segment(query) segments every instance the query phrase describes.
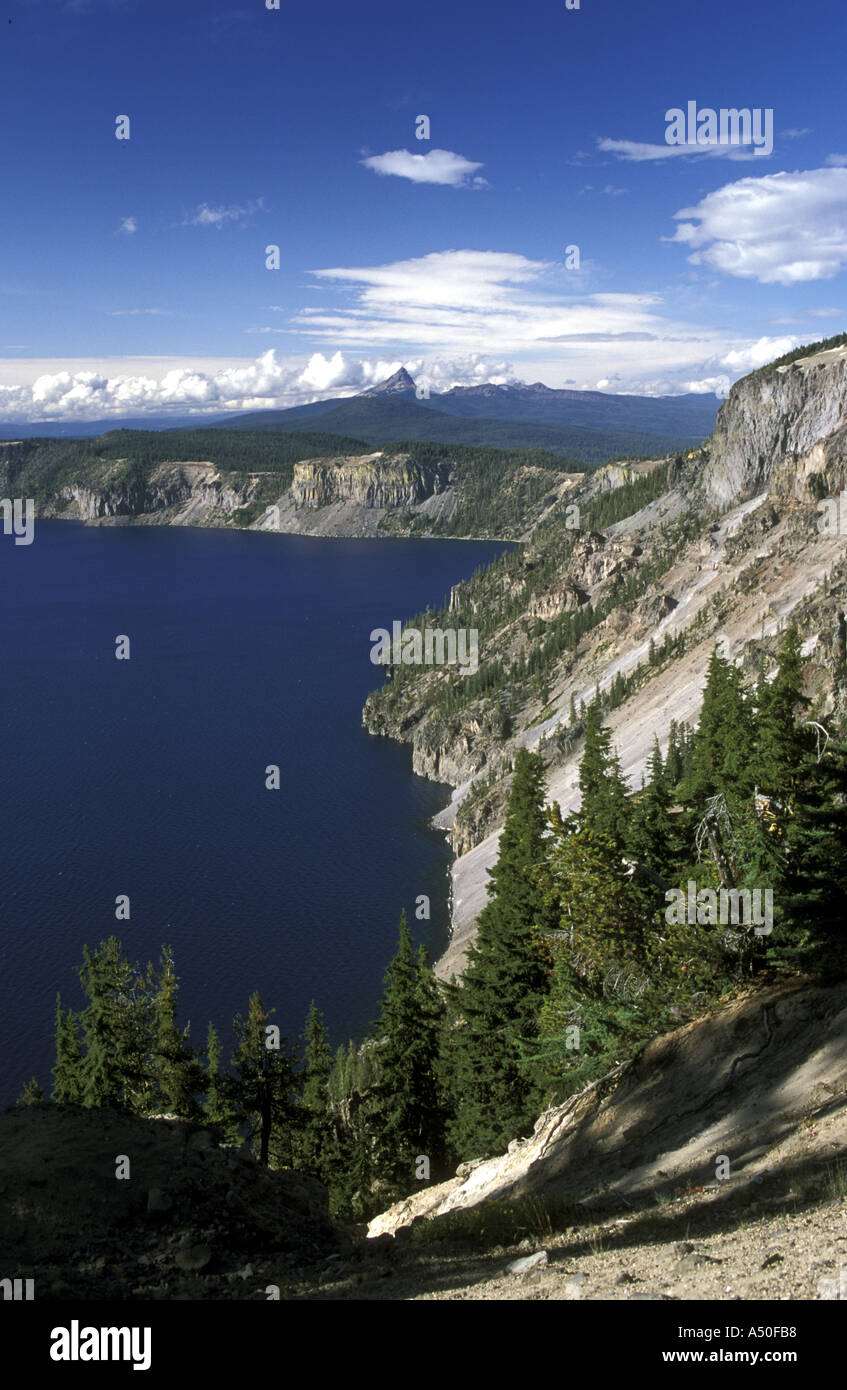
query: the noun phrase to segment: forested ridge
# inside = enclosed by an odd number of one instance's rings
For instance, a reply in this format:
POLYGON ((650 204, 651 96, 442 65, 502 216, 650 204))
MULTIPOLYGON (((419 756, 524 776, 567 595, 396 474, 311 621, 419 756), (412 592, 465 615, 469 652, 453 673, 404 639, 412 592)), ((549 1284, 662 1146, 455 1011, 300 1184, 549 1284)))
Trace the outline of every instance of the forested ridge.
MULTIPOLYGON (((139 967, 115 937, 86 952, 79 972, 86 1003, 75 1012, 58 1000, 51 1102, 122 1108, 142 1115, 175 1114, 207 1123, 224 1143, 249 1144, 263 1164, 302 1169, 327 1183, 335 1216, 362 1219, 425 1182, 448 1176, 457 1162, 497 1152, 531 1129, 538 1112, 612 1069, 657 1033, 702 1014, 752 980, 799 972, 843 976, 847 958, 843 905, 847 884, 847 749, 842 730, 821 723, 804 694, 799 637, 787 630, 774 669, 766 663, 750 683, 714 648, 698 727, 672 726, 665 754, 655 744, 645 785, 631 793, 623 779, 600 697, 584 710, 579 811, 566 816, 546 802, 541 758, 520 748, 515 757, 505 823, 468 967, 460 983, 438 984, 402 916, 396 955, 388 966, 379 1014, 369 1037, 351 1041, 333 1056, 320 1011, 313 1004, 299 1043, 276 1033, 271 1011, 256 992, 233 1022, 233 1046, 227 1051, 211 1026, 201 1048, 178 1022, 177 981, 171 950, 165 945, 158 966, 139 967), (771 918, 739 915, 745 893, 770 893, 771 918), (736 915, 722 917, 722 888, 736 915)), ((35 1077, 23 1091, 22 1104, 46 1103, 35 1077)))

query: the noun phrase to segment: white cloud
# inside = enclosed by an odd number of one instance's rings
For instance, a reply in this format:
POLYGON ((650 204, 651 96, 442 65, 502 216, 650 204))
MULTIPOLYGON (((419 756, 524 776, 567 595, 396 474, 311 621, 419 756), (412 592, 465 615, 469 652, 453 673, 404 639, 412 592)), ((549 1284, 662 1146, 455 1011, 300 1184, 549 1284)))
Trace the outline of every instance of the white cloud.
POLYGON ((481 343, 493 357, 547 360, 545 379, 549 380, 549 366, 566 362, 586 373, 586 385, 599 368, 605 376, 613 365, 630 379, 641 374, 649 350, 682 370, 714 348, 712 339, 664 314, 660 295, 615 293, 585 294, 579 281, 559 263, 535 261, 514 253, 465 250, 436 252, 419 258, 368 267, 336 267, 313 272, 321 279, 349 292, 338 307, 309 306, 291 320, 299 334, 340 349, 435 355, 452 360, 478 352, 481 343))
POLYGON ((847 169, 831 168, 770 174, 760 178, 745 178, 708 194, 701 202, 674 214, 680 224, 671 240, 693 248, 688 260, 732 276, 788 286, 800 282, 832 278, 847 266, 847 169))
POLYGON ((110 311, 110 316, 138 316, 142 315, 161 316, 170 316, 173 312, 156 308, 134 308, 128 310, 110 311))
MULTIPOLYGON (((131 358, 64 362, 7 358, 0 365, 0 420, 104 419, 121 415, 185 415, 287 407, 331 396, 346 396, 376 384, 403 366, 433 392, 454 386, 520 380, 597 389, 651 396, 686 391, 723 390, 734 377, 786 351, 797 339, 712 330, 676 318, 659 293, 587 293, 561 263, 533 260, 515 253, 465 249, 434 252, 423 257, 373 266, 325 268, 314 272, 333 307, 305 307, 285 329, 305 343, 303 353, 280 356, 272 349, 252 359, 131 358)), ((151 310, 130 308, 117 314, 147 313, 151 310)))
POLYGON ((834 167, 842 167, 847 166, 847 154, 834 153, 827 156, 825 162, 827 166, 834 167))
POLYGON ((655 144, 621 139, 599 138, 596 144, 600 150, 630 162, 641 162, 661 160, 672 158, 724 158, 737 161, 744 161, 764 158, 741 146, 728 144, 655 144))
POLYGON ((417 183, 445 185, 456 187, 465 186, 484 186, 486 181, 479 177, 471 177, 484 165, 469 160, 459 154, 447 150, 433 149, 423 156, 401 149, 366 158, 360 161, 367 167, 379 174, 405 178, 417 183))
POLYGON ((215 205, 204 203, 200 204, 193 214, 185 218, 183 225, 204 226, 213 226, 219 229, 229 223, 242 221, 256 211, 264 209, 264 199, 261 198, 243 205, 215 205))
POLYGON ((120 360, 101 368, 39 370, 44 364, 21 361, 0 364, 5 374, 19 377, 17 385, 0 385, 0 418, 10 421, 107 419, 111 416, 177 413, 183 415, 228 412, 290 407, 327 397, 348 396, 384 381, 404 365, 422 385, 441 391, 454 386, 516 379, 509 364, 477 354, 458 359, 411 357, 351 359, 338 350, 329 357, 317 351, 308 360, 279 358, 272 349, 252 361, 217 366, 169 365, 166 359, 150 359, 157 376, 144 371, 144 359, 127 360, 133 371, 122 371, 120 360))
POLYGON ((695 394, 713 394, 724 398, 730 389, 731 379, 726 373, 721 375, 713 376, 682 382, 682 391, 695 394))
POLYGON ((839 318, 844 317, 844 311, 838 308, 830 307, 807 309, 806 312, 809 316, 821 318, 839 318))
POLYGON ((786 335, 779 337, 762 337, 755 342, 743 348, 731 350, 720 359, 720 365, 731 369, 736 376, 752 371, 787 353, 797 346, 800 340, 793 336, 786 335))
MULTIPOLYGON (((407 368, 418 355, 462 364, 461 370, 468 384, 468 363, 484 343, 490 372, 492 359, 500 359, 506 379, 513 379, 515 362, 522 380, 540 379, 553 386, 565 378, 585 389, 596 389, 597 380, 613 382, 616 391, 663 395, 689 389, 687 382, 716 377, 722 387, 731 373, 724 359, 729 352, 749 350, 754 339, 740 331, 729 334, 679 321, 666 307, 660 294, 586 293, 561 264, 533 260, 515 253, 466 250, 440 251, 418 258, 372 266, 326 268, 311 273, 344 295, 331 309, 324 304, 304 308, 291 320, 296 332, 330 346, 326 360, 332 362, 332 352, 357 356, 360 350, 406 361, 407 368)), ((786 351, 780 337, 770 356, 786 351)), ((442 389, 435 379, 426 383, 442 389)))
POLYGON ((780 132, 781 137, 786 139, 793 140, 801 138, 813 133, 811 128, 789 128, 780 132))
POLYGON ((137 220, 133 215, 122 219, 118 231, 120 234, 131 235, 135 233, 137 229, 137 220))
POLYGON ((297 386, 318 396, 329 394, 345 394, 350 391, 360 391, 384 381, 404 365, 401 360, 357 361, 345 358, 340 351, 336 351, 330 359, 319 352, 312 355, 306 367, 297 378, 297 386))

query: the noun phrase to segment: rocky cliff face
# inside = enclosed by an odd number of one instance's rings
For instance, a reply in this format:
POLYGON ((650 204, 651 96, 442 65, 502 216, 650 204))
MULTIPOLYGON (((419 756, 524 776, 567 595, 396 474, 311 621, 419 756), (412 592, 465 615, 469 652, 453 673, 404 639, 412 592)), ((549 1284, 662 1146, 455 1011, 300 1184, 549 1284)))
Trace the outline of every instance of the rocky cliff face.
POLYGON ((740 380, 732 389, 721 409, 709 447, 709 460, 701 479, 709 502, 722 507, 766 489, 781 495, 808 496, 808 475, 840 468, 838 483, 843 476, 843 429, 847 423, 847 349, 834 349, 740 380))
MULTIPOLYGON (((578 708, 599 688, 605 694, 629 681, 631 686, 608 719, 624 774, 633 790, 640 784, 654 737, 665 747, 670 721, 696 725, 711 649, 719 638, 752 680, 760 659, 772 668, 779 635, 789 621, 796 621, 804 643, 804 679, 818 719, 837 728, 847 715, 847 669, 843 655, 847 625, 847 575, 843 537, 832 524, 823 528, 817 501, 847 488, 847 349, 835 348, 739 381, 721 411, 715 434, 707 445, 673 462, 666 493, 603 531, 584 531, 573 541, 558 513, 538 529, 519 556, 505 558, 486 575, 453 587, 450 618, 480 627, 480 664, 495 663, 487 691, 476 688, 447 718, 436 716, 443 703, 434 672, 370 697, 362 719, 368 730, 410 742, 416 772, 454 785, 453 799, 437 819, 459 856, 452 869, 452 939, 435 972, 445 979, 461 972, 486 895, 487 872, 496 860, 508 764, 519 745, 541 753, 547 774, 547 793, 566 813, 579 806, 578 768, 582 746, 578 708), (561 643, 561 656, 535 684, 522 674, 546 625, 550 650, 571 613, 587 626, 577 643, 561 643), (601 604, 606 612, 597 626, 589 621, 601 604)), ((613 467, 569 486, 568 499, 587 509, 596 494, 655 464, 613 467)))
POLYGON ((61 487, 53 506, 44 509, 44 515, 70 515, 90 523, 114 519, 153 519, 183 522, 196 520, 214 525, 217 512, 228 514, 249 502, 255 487, 255 479, 248 476, 241 487, 223 481, 212 463, 163 464, 153 470, 146 482, 128 481, 119 474, 110 477, 110 472, 61 487))
POLYGON ((448 483, 449 467, 427 468, 411 463, 407 455, 388 455, 378 452, 364 457, 320 459, 295 464, 291 493, 296 508, 319 508, 339 502, 351 501, 365 508, 396 508, 411 507, 440 492, 448 483))

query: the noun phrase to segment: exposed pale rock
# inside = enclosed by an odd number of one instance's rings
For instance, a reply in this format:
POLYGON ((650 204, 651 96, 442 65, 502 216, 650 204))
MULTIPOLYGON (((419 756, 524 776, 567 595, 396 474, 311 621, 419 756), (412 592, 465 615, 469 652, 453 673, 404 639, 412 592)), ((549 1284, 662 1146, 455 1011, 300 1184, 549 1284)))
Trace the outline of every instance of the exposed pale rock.
POLYGON ((546 1249, 515 1260, 507 1265, 507 1271, 513 1275, 520 1276, 545 1266, 548 1261, 548 1255, 546 1249))

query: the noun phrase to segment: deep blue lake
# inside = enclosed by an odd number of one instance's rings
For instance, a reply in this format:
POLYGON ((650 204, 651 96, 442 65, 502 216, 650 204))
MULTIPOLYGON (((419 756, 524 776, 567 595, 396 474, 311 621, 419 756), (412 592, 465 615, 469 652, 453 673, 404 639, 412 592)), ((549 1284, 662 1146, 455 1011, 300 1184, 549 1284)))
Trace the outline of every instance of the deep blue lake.
POLYGON ((19 546, 0 532, 0 709, 4 734, 0 802, 0 1105, 12 1103, 33 1073, 49 1095, 56 992, 74 1009, 83 1003, 77 975, 83 947, 117 934, 141 965, 172 944, 180 983, 180 1011, 196 1046, 204 1045, 207 1021, 215 1021, 229 1056, 232 1018, 257 988, 285 1034, 298 1039, 311 998, 323 1009, 335 1045, 372 1023, 404 907, 414 935, 435 957, 447 941, 449 848, 428 821, 447 801, 449 790, 412 775, 410 747, 371 737, 360 726, 362 703, 381 678, 370 660, 370 632, 442 601, 451 586, 503 551, 503 544, 416 540, 345 541, 197 529, 84 527, 80 524, 39 522, 33 545, 19 546), (431 897, 431 921, 417 922, 413 909, 419 893, 431 897), (265 767, 280 765, 282 790, 265 789, 265 767), (131 920, 114 917, 118 894, 130 895, 131 920), (131 638, 131 660, 115 659, 117 635, 131 638))

